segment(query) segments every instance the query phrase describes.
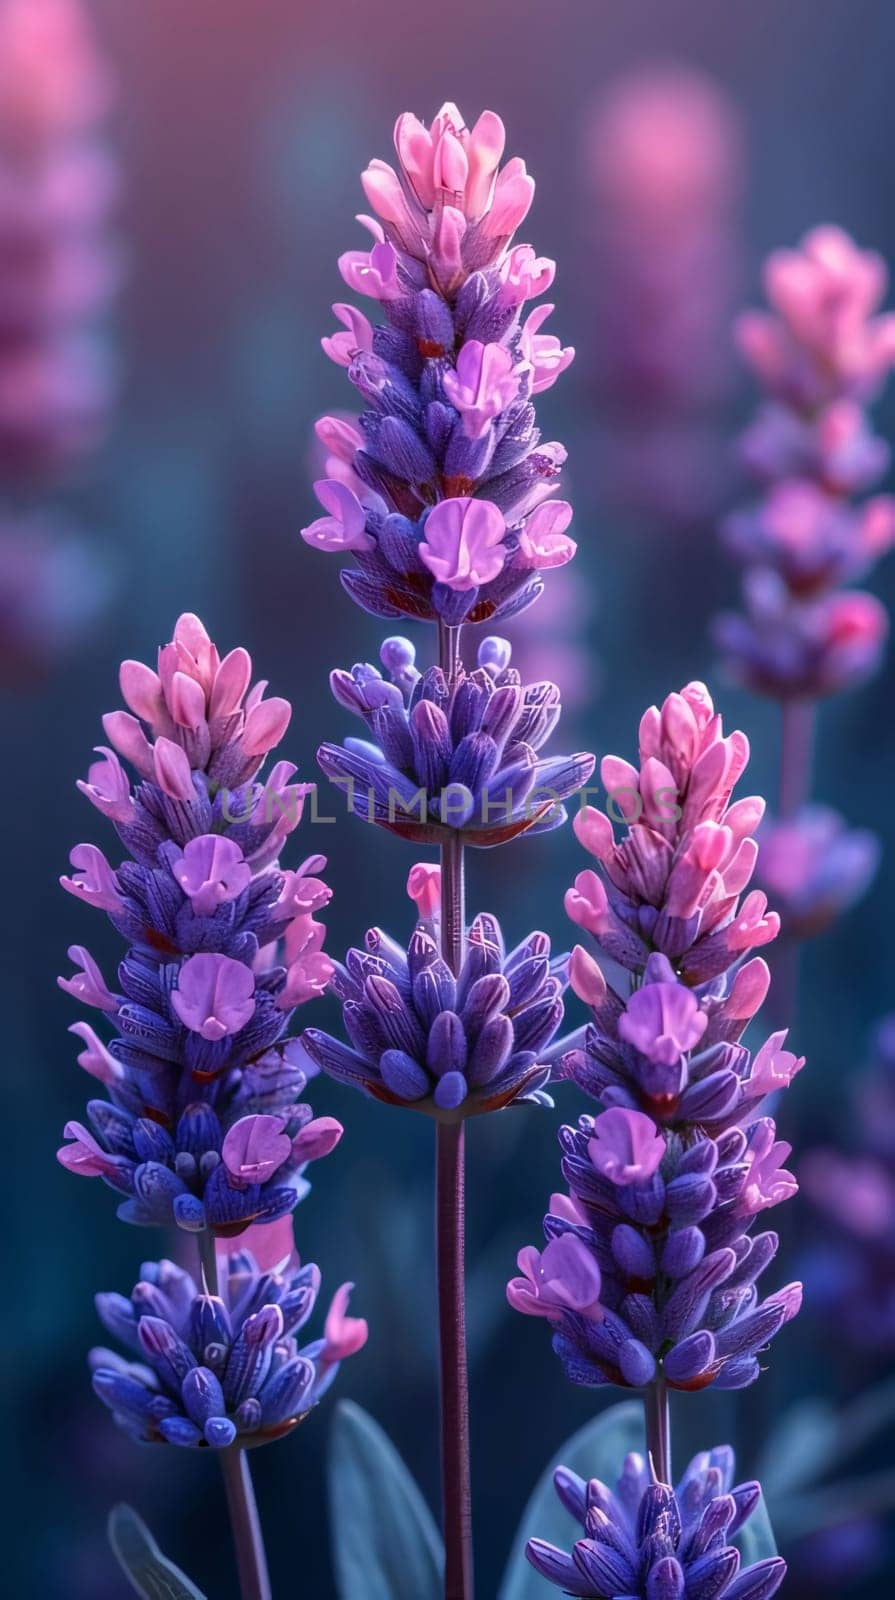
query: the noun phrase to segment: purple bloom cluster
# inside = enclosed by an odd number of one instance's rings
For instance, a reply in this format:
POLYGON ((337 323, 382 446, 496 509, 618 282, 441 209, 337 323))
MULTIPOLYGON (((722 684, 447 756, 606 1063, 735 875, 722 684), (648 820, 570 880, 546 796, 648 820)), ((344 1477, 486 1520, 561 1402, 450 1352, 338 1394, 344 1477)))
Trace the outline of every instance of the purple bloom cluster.
POLYGON ((308 1074, 307 1058, 287 1035, 294 1009, 326 988, 333 966, 322 950, 324 928, 314 917, 331 895, 319 876, 325 858, 312 856, 294 872, 279 868, 279 850, 300 820, 308 785, 293 784, 294 766, 281 760, 262 782, 261 763, 285 732, 291 713, 287 701, 264 697, 265 684, 251 685, 251 660, 240 648, 222 659, 197 617, 183 615, 158 658, 158 671, 131 660, 121 670, 121 690, 129 707, 103 719, 107 739, 80 790, 113 825, 129 857, 116 870, 94 844, 79 844, 72 853, 73 875, 62 880, 69 892, 106 913, 129 947, 111 989, 87 949, 70 949, 77 971, 59 984, 77 999, 101 1011, 114 1036, 106 1042, 84 1021, 71 1029, 85 1045, 79 1063, 106 1088, 108 1099, 93 1100, 87 1109, 94 1132, 69 1122, 59 1159, 69 1170, 103 1179, 125 1197, 119 1215, 140 1224, 173 1222, 184 1229, 230 1235, 287 1213, 306 1190, 303 1167, 338 1143, 342 1128, 298 1101, 308 1074), (119 755, 131 763, 140 779, 134 791, 119 755))
POLYGON ((315 1264, 300 1266, 297 1256, 277 1270, 262 1273, 249 1250, 228 1258, 226 1278, 220 1294, 200 1293, 190 1275, 169 1261, 147 1264, 130 1297, 107 1293, 96 1296, 97 1311, 106 1329, 139 1359, 133 1363, 102 1347, 91 1351, 94 1390, 121 1426, 139 1441, 192 1448, 260 1445, 281 1437, 293 1429, 325 1394, 336 1375, 340 1361, 360 1349, 367 1338, 366 1322, 346 1316, 351 1284, 341 1286, 329 1309, 322 1338, 300 1348, 297 1337, 314 1311, 321 1277, 315 1264))
POLYGON ((640 725, 640 768, 606 757, 602 782, 616 797, 625 792, 629 822, 619 845, 608 817, 589 809, 576 820, 576 833, 598 860, 600 871, 581 874, 566 900, 571 917, 593 934, 600 949, 634 975, 629 994, 617 994, 590 953, 578 946, 570 963, 571 986, 593 1013, 583 1047, 567 1053, 559 1069, 605 1109, 560 1132, 568 1194, 554 1196, 545 1222, 546 1250, 523 1249, 508 1298, 519 1311, 546 1318, 554 1329, 554 1346, 573 1382, 641 1386, 660 1380, 675 1388, 740 1388, 758 1377, 758 1353, 800 1306, 799 1284, 759 1301, 757 1282, 777 1250, 776 1234, 749 1235, 756 1215, 790 1197, 797 1185, 783 1165, 791 1147, 779 1142, 765 1104, 804 1064, 784 1048, 785 1033, 774 1034, 753 1057, 739 1039, 767 992, 769 971, 759 957, 740 965, 749 950, 773 937, 778 925, 756 892, 739 903, 755 864, 754 830, 763 809, 758 799, 731 800, 732 790, 748 759, 748 744, 740 732, 727 738, 703 685, 692 685, 647 712, 640 725))
POLYGON ((895 500, 886 494, 854 499, 882 479, 889 465, 889 447, 872 432, 868 409, 895 361, 895 314, 876 314, 886 291, 886 266, 876 254, 860 251, 846 234, 830 226, 809 232, 797 250, 775 252, 766 264, 765 287, 771 310, 744 313, 737 326, 738 343, 768 397, 742 440, 742 456, 764 490, 756 503, 729 515, 721 531, 725 543, 744 569, 745 613, 719 617, 715 634, 734 677, 785 704, 779 822, 768 819, 762 831, 759 876, 792 939, 815 933, 861 896, 874 874, 878 847, 869 835, 851 831, 835 812, 809 806, 813 706, 819 699, 862 682, 878 667, 888 630, 886 610, 872 594, 841 588, 864 575, 895 541, 895 500))
POLYGON ((861 251, 843 231, 827 226, 809 233, 796 250, 775 252, 766 264, 765 289, 771 310, 744 313, 736 327, 740 348, 768 397, 743 441, 744 458, 766 491, 757 505, 730 515, 722 531, 726 544, 747 570, 744 614, 720 617, 716 637, 733 675, 757 691, 781 699, 816 699, 863 681, 878 665, 887 630, 886 611, 867 593, 835 593, 837 586, 863 574, 895 541, 895 502, 886 495, 851 504, 851 497, 875 484, 888 468, 889 451, 870 429, 867 410, 895 361, 895 315, 875 315, 886 290, 886 266, 876 254, 861 251))
POLYGON ((349 738, 342 746, 323 744, 317 756, 325 775, 347 791, 351 811, 418 843, 441 843, 449 832, 460 831, 465 844, 495 846, 526 832, 544 832, 567 819, 563 801, 589 780, 595 759, 587 754, 539 760, 537 754, 558 722, 561 708, 559 688, 550 682, 525 685, 509 665, 511 650, 507 641, 490 636, 479 645, 476 671, 459 670, 450 686, 441 667, 417 671, 414 646, 404 638, 386 639, 380 654, 390 680, 369 663, 331 674, 331 688, 337 701, 363 719, 376 743, 349 738))
POLYGON ((614 1491, 595 1479, 587 1482, 563 1467, 557 1470, 554 1483, 562 1504, 585 1530, 569 1555, 537 1538, 529 1541, 525 1554, 538 1572, 566 1594, 588 1600, 742 1600, 768 1600, 778 1591, 787 1570, 784 1561, 772 1557, 744 1569, 739 1551, 729 1542, 748 1520, 760 1501, 760 1487, 755 1481, 733 1487, 734 1460, 730 1449, 722 1447, 693 1458, 676 1488, 653 1481, 642 1456, 628 1455, 614 1491))
POLYGON ((499 925, 493 916, 478 915, 467 931, 463 964, 456 978, 442 955, 431 922, 419 922, 405 951, 377 928, 368 932, 365 950, 349 950, 344 966, 337 966, 331 985, 339 998, 350 1047, 315 1029, 307 1029, 301 1041, 314 1061, 331 1076, 363 1089, 374 1098, 444 1118, 465 1117, 524 1101, 551 1104, 542 1091, 551 1073, 546 1051, 562 1022, 566 962, 551 959, 549 938, 536 932, 507 954, 499 925))
POLYGON ((788 938, 801 940, 822 932, 861 898, 875 877, 880 855, 880 841, 867 829, 850 829, 841 815, 832 808, 818 804, 805 805, 794 818, 764 818, 757 833, 760 850, 757 873, 770 901, 780 915, 788 938))
POLYGON ((569 561, 576 547, 566 533, 571 506, 552 498, 566 453, 559 443, 541 443, 532 400, 566 369, 574 353, 542 330, 551 305, 523 314, 525 303, 550 289, 556 264, 511 239, 529 210, 535 184, 516 157, 500 168, 506 135, 499 117, 486 111, 469 130, 456 106, 445 104, 429 129, 409 113, 399 117, 395 130, 398 171, 377 159, 361 175, 374 216, 360 218, 374 239, 371 251, 348 251, 339 261, 347 287, 378 301, 386 321, 375 327, 352 304, 333 307, 343 328, 322 343, 331 359, 346 370, 365 407, 357 418, 322 417, 316 429, 330 457, 329 476, 314 486, 325 514, 302 532, 309 545, 351 555, 355 565, 341 576, 350 597, 377 616, 440 619, 450 625, 514 615, 541 593, 541 572, 569 561))

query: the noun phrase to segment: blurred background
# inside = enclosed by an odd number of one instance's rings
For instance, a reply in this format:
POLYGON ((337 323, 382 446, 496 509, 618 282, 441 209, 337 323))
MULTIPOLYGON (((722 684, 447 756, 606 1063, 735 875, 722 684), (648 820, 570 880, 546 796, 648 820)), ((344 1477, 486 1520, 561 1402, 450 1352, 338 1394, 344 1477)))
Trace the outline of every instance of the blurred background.
MULTIPOLYGON (((92 1397, 83 1358, 98 1334, 93 1292, 129 1289, 160 1238, 121 1226, 99 1185, 73 1183, 53 1160, 64 1120, 81 1114, 86 1087, 67 1028, 78 1013, 54 985, 69 943, 87 942, 108 968, 118 959, 115 935, 56 887, 73 844, 96 834, 96 817, 74 790, 117 697, 117 662, 125 655, 151 661, 181 610, 197 610, 220 646, 248 645, 259 673, 297 706, 285 750, 311 778, 317 742, 346 731, 326 687, 330 667, 374 657, 384 629, 341 596, 336 562, 318 559, 297 536, 314 511, 312 420, 347 403, 344 379, 319 350, 342 289, 335 257, 358 242, 359 172, 372 155, 389 156, 393 119, 404 108, 430 119, 444 99, 499 111, 539 187, 522 236, 557 261, 555 332, 578 349, 574 367, 540 405, 542 427, 570 448, 566 495, 575 502, 579 562, 513 630, 518 662, 561 683, 568 705, 562 746, 631 755, 642 708, 693 677, 706 678, 730 725, 745 727, 754 745, 753 790, 773 787, 778 733, 775 708, 722 683, 707 634, 713 612, 736 595, 736 572, 717 544, 718 515, 743 492, 732 442, 756 401, 729 338, 732 311, 759 298, 761 258, 828 220, 895 260, 895 109, 890 86, 895 14, 883 0, 626 1, 459 0, 433 14, 407 0, 326 0, 93 1, 81 14, 89 33, 38 34, 4 57, 6 12, 35 0, 0 0, 0 170, 47 138, 62 165, 75 159, 76 251, 52 286, 52 336, 0 389, 0 713, 3 745, 5 1146, 17 1172, 8 1225, 3 1357, 11 1455, 6 1496, 16 1527, 8 1593, 113 1600, 125 1591, 104 1540, 106 1510, 122 1494, 141 1511, 164 1547, 210 1596, 232 1592, 221 1488, 213 1461, 132 1447, 92 1397)), ((546 1198, 559 1181, 555 1128, 583 1109, 565 1089, 554 1113, 522 1109, 471 1126, 468 1191, 473 1456, 480 1594, 492 1597, 526 1496, 562 1438, 614 1397, 569 1387, 540 1325, 509 1313, 503 1292, 519 1246, 538 1239, 546 1198)), ((434 1506, 437 1493, 430 1126, 320 1082, 312 1103, 346 1122, 346 1138, 296 1216, 298 1246, 332 1284, 351 1277, 372 1337, 344 1385, 388 1429, 434 1506)), ((800 1156, 818 1144, 854 1147, 851 1105, 875 1024, 892 1005, 890 908, 895 890, 893 664, 822 712, 816 792, 882 839, 882 869, 863 904, 806 949, 794 1041, 810 1062, 788 1097, 781 1128, 800 1156)), ((731 1439, 749 1476, 782 1417, 800 1400, 844 1407, 891 1368, 892 1344, 867 1349, 825 1304, 822 1264, 816 1297, 777 1343, 760 1395, 682 1398, 678 1453, 731 1439)), ((853 1458, 832 1476, 873 1485, 827 1494, 825 1544, 780 1536, 795 1565, 786 1594, 872 1595, 895 1573, 885 1518, 888 1437, 858 1432, 853 1458)), ((331 1595, 322 1474, 328 1406, 291 1439, 254 1457, 276 1594, 331 1595)), ((323 804, 338 821, 305 845, 330 855, 329 950, 336 955, 376 922, 406 937, 408 847, 323 804)), ((569 830, 470 861, 471 908, 498 911, 512 943, 535 925, 566 942, 561 893, 583 862, 569 830)), ((18 313, 13 231, 72 226, 51 182, 21 219, 1 181, 0 248, 11 265, 4 311, 0 254, 0 362, 18 313)), ((815 1262, 823 1223, 804 1196, 785 1219, 780 1283, 815 1262)), ((895 600, 895 561, 872 579, 890 610, 895 600)), ((895 391, 876 412, 883 436, 895 432, 895 391)))

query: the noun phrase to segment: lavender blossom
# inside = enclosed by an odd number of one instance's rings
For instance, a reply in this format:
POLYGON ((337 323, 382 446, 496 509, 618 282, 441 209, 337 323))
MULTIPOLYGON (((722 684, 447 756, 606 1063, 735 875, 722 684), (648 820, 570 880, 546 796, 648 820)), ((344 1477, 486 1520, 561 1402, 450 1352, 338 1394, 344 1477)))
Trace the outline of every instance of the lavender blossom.
POLYGON ((554 1195, 545 1223, 546 1250, 523 1249, 507 1295, 516 1309, 550 1322, 554 1346, 572 1382, 689 1389, 743 1387, 759 1376, 758 1354, 799 1308, 802 1288, 795 1283, 761 1301, 757 1284, 778 1249, 776 1233, 749 1234, 757 1215, 792 1196, 798 1186, 784 1165, 791 1148, 778 1140, 768 1104, 804 1064, 785 1048, 786 1032, 774 1033, 753 1056, 739 1041, 767 992, 770 974, 761 958, 742 959, 777 933, 778 920, 757 890, 743 898, 758 854, 753 835, 763 809, 759 798, 732 800, 732 791, 748 760, 748 744, 741 732, 726 736, 703 685, 692 684, 641 719, 639 769, 610 756, 602 761, 602 782, 629 819, 617 845, 609 817, 591 809, 578 816, 576 831, 601 868, 580 875, 565 902, 574 921, 592 933, 600 950, 635 975, 628 995, 618 993, 583 946, 572 952, 569 981, 593 1014, 582 1047, 566 1053, 558 1068, 604 1109, 559 1132, 569 1195, 554 1195))
POLYGON ((748 762, 749 742, 740 730, 726 737, 705 685, 693 682, 646 712, 640 724, 640 768, 611 755, 601 763, 601 776, 615 813, 625 818, 625 838, 617 845, 609 816, 589 806, 576 815, 574 832, 601 868, 580 873, 566 897, 566 911, 573 921, 593 935, 604 954, 634 973, 642 973, 653 950, 666 955, 685 982, 694 986, 718 977, 738 959, 775 938, 780 924, 760 891, 751 891, 741 900, 755 866, 757 848, 753 836, 764 810, 764 801, 755 796, 732 801, 732 792, 748 762))
POLYGON ((351 1285, 343 1285, 337 1292, 326 1318, 323 1338, 300 1347, 297 1337, 313 1312, 320 1285, 320 1271, 313 1263, 302 1267, 296 1256, 280 1270, 262 1273, 249 1250, 230 1256, 222 1293, 200 1292, 190 1275, 171 1262, 147 1263, 130 1298, 110 1293, 97 1295, 96 1308, 105 1327, 138 1358, 133 1363, 102 1347, 90 1352, 94 1389, 120 1425, 138 1441, 223 1450, 232 1445, 254 1446, 281 1438, 299 1424, 324 1395, 336 1377, 341 1360, 361 1349, 367 1338, 367 1324, 346 1314, 351 1285))
POLYGON ((566 453, 560 443, 541 443, 533 402, 569 365, 574 353, 541 329, 553 306, 543 305, 525 315, 523 306, 550 289, 556 264, 511 239, 530 207, 534 184, 517 157, 500 169, 505 139, 502 121, 488 111, 468 130, 457 107, 446 103, 429 129, 406 113, 394 128, 399 172, 377 159, 361 177, 374 217, 361 219, 373 237, 372 250, 346 252, 338 264, 348 287, 379 302, 386 321, 375 327, 351 304, 333 306, 342 328, 322 344, 328 356, 346 370, 365 407, 359 417, 323 417, 317 431, 339 470, 314 486, 325 514, 302 531, 308 544, 351 555, 355 565, 341 574, 352 599, 377 616, 440 619, 450 626, 514 615, 542 591, 541 572, 570 561, 576 547, 566 533, 572 508, 552 498, 566 453))
POLYGON ((121 666, 121 688, 129 708, 104 717, 105 745, 79 789, 113 825, 130 858, 114 869, 96 846, 82 843, 72 853, 73 874, 61 881, 70 893, 105 912, 129 946, 113 990, 87 949, 71 947, 76 972, 59 985, 101 1013, 113 1035, 107 1042, 85 1021, 71 1029, 85 1045, 78 1061, 108 1092, 87 1107, 94 1132, 69 1122, 59 1160, 71 1171, 103 1179, 126 1198, 118 1214, 126 1221, 235 1235, 255 1221, 275 1221, 305 1194, 304 1167, 337 1144, 342 1127, 300 1103, 309 1065, 288 1030, 295 1008, 326 988, 333 966, 322 950, 324 930, 314 915, 331 897, 319 875, 325 858, 312 856, 293 872, 279 868, 278 852, 300 820, 309 785, 295 785, 293 765, 280 761, 261 782, 260 767, 289 724, 288 702, 263 698, 264 684, 250 688, 251 661, 244 649, 233 650, 223 661, 197 617, 180 617, 171 643, 159 651, 158 672, 132 660, 121 666), (135 766, 139 781, 134 792, 119 755, 135 766))
POLYGON ((353 813, 419 843, 439 843, 451 829, 461 831, 465 844, 494 846, 526 832, 545 832, 567 820, 562 801, 588 781, 595 759, 585 754, 539 761, 536 755, 560 719, 560 690, 551 682, 524 686, 509 664, 511 650, 506 640, 490 637, 478 647, 478 668, 469 674, 461 670, 450 685, 438 666, 421 674, 415 666, 415 649, 407 639, 390 638, 382 646, 381 657, 390 681, 369 663, 331 674, 334 698, 365 721, 376 743, 350 739, 342 746, 323 744, 318 751, 319 764, 330 779, 345 789, 353 813))
POLYGON ((723 1447, 695 1456, 675 1489, 653 1480, 642 1456, 628 1455, 614 1491, 596 1479, 586 1482, 563 1466, 557 1469, 554 1482, 561 1502, 584 1530, 569 1555, 535 1537, 525 1549, 530 1562, 547 1580, 566 1593, 587 1600, 610 1600, 623 1594, 625 1600, 683 1600, 683 1596, 719 1600, 768 1600, 780 1589, 787 1566, 777 1557, 743 1568, 739 1552, 730 1542, 759 1505, 761 1490, 755 1481, 733 1487, 734 1458, 731 1449, 723 1447))
POLYGON ((838 813, 827 806, 809 805, 787 820, 765 818, 758 830, 759 854, 757 876, 774 909, 780 914, 787 937, 801 940, 824 930, 863 896, 876 874, 881 849, 877 837, 865 829, 850 829, 838 813))
POLYGON ((842 830, 837 861, 847 880, 836 886, 821 869, 808 841, 819 836, 810 809, 812 741, 817 701, 865 682, 879 667, 888 634, 888 613, 873 595, 840 587, 862 577, 895 544, 895 500, 887 494, 855 499, 880 481, 889 466, 889 446, 873 433, 869 410, 895 362, 895 314, 877 314, 888 284, 882 258, 858 248, 841 229, 823 226, 807 234, 796 250, 774 252, 763 274, 770 311, 748 311, 737 321, 737 340, 766 397, 741 443, 743 459, 760 484, 760 499, 728 516, 722 528, 723 541, 744 569, 742 611, 719 616, 714 633, 731 676, 756 692, 777 699, 783 707, 779 825, 768 824, 764 833, 769 888, 780 871, 772 840, 790 838, 806 875, 799 886, 787 870, 791 936, 801 937, 826 925, 838 908, 856 898, 872 877, 873 846, 864 842, 849 852, 842 830))
POLYGON ((377 928, 367 934, 365 950, 352 949, 335 972, 331 985, 342 1004, 343 1021, 351 1046, 310 1027, 301 1041, 314 1062, 332 1077, 362 1089, 376 1099, 452 1121, 524 1101, 552 1104, 542 1091, 550 1075, 548 1048, 562 1022, 565 961, 552 959, 548 937, 536 932, 507 954, 499 925, 493 916, 480 915, 472 922, 465 941, 464 960, 456 978, 441 954, 431 923, 419 922, 405 951, 377 928))

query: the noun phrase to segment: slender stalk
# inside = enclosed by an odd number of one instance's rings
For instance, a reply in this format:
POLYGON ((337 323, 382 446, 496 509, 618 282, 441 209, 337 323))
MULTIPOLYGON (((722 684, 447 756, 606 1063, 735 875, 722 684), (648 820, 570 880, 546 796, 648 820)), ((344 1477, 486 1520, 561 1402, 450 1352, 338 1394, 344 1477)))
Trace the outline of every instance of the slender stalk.
MULTIPOLYGON (((817 707, 815 702, 808 700, 791 700, 783 703, 778 810, 780 818, 787 821, 793 819, 810 798, 817 707)), ((785 926, 774 956, 774 985, 771 1008, 775 1025, 788 1028, 792 1024, 797 1002, 800 972, 800 946, 798 940, 787 936, 785 926)))
MULTIPOLYGON (((246 1452, 236 1445, 219 1452, 223 1474, 240 1586, 241 1600, 271 1600, 271 1590, 262 1531, 246 1452)), ((199 1253, 207 1292, 213 1295, 219 1294, 215 1239, 207 1229, 198 1235, 199 1253)))
MULTIPOLYGON (((445 1550, 444 1600, 472 1600, 474 1587, 471 1506, 468 1385, 465 1298, 465 1146, 463 1120, 436 1123, 435 1233, 440 1365, 442 1489, 445 1550)), ((442 955, 456 975, 463 964, 465 936, 464 851, 461 836, 454 832, 441 849, 442 886, 441 941, 442 955)), ((460 629, 439 624, 438 637, 439 664, 451 684, 460 670, 460 629)))
POLYGON ((782 819, 791 819, 807 801, 810 795, 816 708, 815 702, 807 700, 787 700, 782 705, 782 730, 780 764, 779 813, 782 819))
POLYGON ((244 1450, 235 1446, 220 1452, 242 1600, 272 1600, 262 1533, 247 1456, 244 1450))
POLYGON ((657 1480, 664 1484, 671 1484, 671 1457, 670 1422, 667 1389, 664 1377, 660 1376, 644 1390, 645 1423, 647 1451, 652 1463, 652 1470, 657 1480))
POLYGON ((464 1253, 464 1123, 437 1123, 436 1128, 436 1239, 441 1387, 441 1442, 445 1560, 444 1600, 472 1600, 473 1584, 468 1387, 465 1312, 464 1253))

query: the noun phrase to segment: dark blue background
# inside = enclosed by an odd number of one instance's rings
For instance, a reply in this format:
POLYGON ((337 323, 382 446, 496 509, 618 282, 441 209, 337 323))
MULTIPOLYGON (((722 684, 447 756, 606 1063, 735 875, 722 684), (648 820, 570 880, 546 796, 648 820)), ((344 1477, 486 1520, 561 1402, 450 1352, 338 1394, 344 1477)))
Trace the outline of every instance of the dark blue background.
MULTIPOLYGON (((285 750, 312 776, 316 742, 346 731, 325 687, 329 669, 374 653, 381 629, 342 597, 335 563, 305 549, 297 531, 314 514, 308 444, 319 411, 351 404, 346 382, 318 348, 342 289, 334 259, 357 243, 358 173, 371 155, 387 156, 396 111, 432 115, 444 98, 500 111, 539 188, 524 236, 558 260, 556 329, 580 351, 574 369, 541 403, 547 434, 567 442, 580 555, 576 575, 597 597, 584 640, 592 659, 592 692, 564 743, 631 755, 642 708, 693 676, 707 677, 729 720, 754 738, 754 788, 772 785, 777 733, 773 710, 720 686, 705 632, 712 610, 736 585, 708 527, 680 531, 612 509, 593 467, 598 432, 591 199, 582 183, 581 119, 594 92, 621 68, 669 56, 710 70, 729 89, 746 119, 749 161, 746 236, 748 294, 757 295, 760 258, 816 222, 832 220, 894 257, 892 51, 895 16, 883 0, 754 0, 738 5, 678 0, 577 0, 359 4, 349 0, 103 0, 96 17, 122 87, 117 131, 125 165, 132 269, 119 329, 126 380, 117 430, 97 475, 69 500, 100 541, 117 581, 117 602, 67 669, 3 705, 4 1156, 8 1159, 3 1383, 11 1401, 12 1466, 6 1494, 19 1533, 11 1592, 108 1600, 124 1593, 102 1535, 107 1505, 125 1494, 210 1597, 233 1592, 221 1490, 212 1460, 137 1450, 117 1434, 90 1392, 83 1357, 98 1333, 91 1300, 97 1288, 127 1289, 161 1240, 116 1224, 111 1194, 63 1174, 52 1157, 65 1118, 81 1115, 88 1088, 65 1030, 77 1012, 53 984, 70 942, 86 942, 112 971, 118 952, 112 931, 55 886, 75 841, 112 839, 73 787, 100 735, 99 714, 117 705, 116 663, 124 654, 150 659, 181 609, 197 609, 222 647, 247 643, 260 673, 296 703, 285 750)), ((429 1124, 322 1083, 313 1105, 344 1120, 347 1135, 296 1218, 302 1255, 319 1260, 329 1287, 350 1276, 372 1337, 339 1383, 387 1426, 434 1504, 437 1488, 429 1124)), ((536 1475, 559 1441, 606 1401, 566 1384, 543 1327, 510 1314, 503 1293, 518 1247, 538 1238, 545 1201, 558 1176, 554 1128, 578 1109, 567 1091, 554 1114, 523 1111, 485 1120, 470 1129, 469 1223, 474 1479, 481 1596, 492 1597, 515 1524, 536 1475)), ((782 1114, 797 1147, 842 1129, 847 1086, 861 1060, 870 1022, 891 1005, 889 915, 895 883, 891 664, 873 684, 823 711, 817 793, 884 837, 883 871, 867 902, 807 954, 797 1037, 810 1059, 782 1114)), ((331 1402, 288 1441, 254 1458, 277 1595, 314 1598, 332 1593, 323 1523, 322 1460, 331 1402)), ((376 921, 404 937, 409 921, 403 887, 413 851, 345 817, 296 848, 327 850, 334 893, 327 946, 336 954, 376 921)), ((569 832, 471 861, 471 904, 499 912, 512 943, 534 924, 566 941, 561 895, 582 859, 569 832)), ((849 1391, 862 1377, 809 1313, 776 1344, 758 1423, 805 1390, 849 1391)), ((734 1434, 755 1393, 736 1401, 680 1400, 705 1445, 734 1434)), ((718 426, 728 438, 752 401, 746 382, 718 426)), ((891 605, 895 563, 873 581, 891 605)), ((883 432, 895 421, 891 398, 879 410, 883 432)))

